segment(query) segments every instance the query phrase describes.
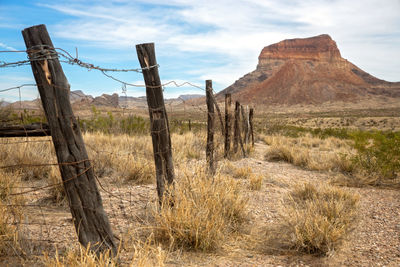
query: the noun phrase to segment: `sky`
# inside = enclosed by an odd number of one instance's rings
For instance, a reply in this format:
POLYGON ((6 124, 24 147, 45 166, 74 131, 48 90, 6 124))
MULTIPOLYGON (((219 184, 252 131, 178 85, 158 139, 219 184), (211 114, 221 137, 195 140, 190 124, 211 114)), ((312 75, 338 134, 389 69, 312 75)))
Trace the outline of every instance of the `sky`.
MULTIPOLYGON (((212 79, 215 92, 222 90, 247 73, 255 69, 262 48, 285 39, 304 38, 327 33, 336 41, 343 57, 374 76, 389 81, 400 81, 400 0, 248 0, 227 1, 223 0, 171 0, 167 1, 155 0, 144 1, 132 0, 77 0, 65 1, 31 0, 0 0, 0 51, 26 50, 21 31, 25 28, 40 24, 45 24, 55 47, 63 48, 75 57, 77 51, 79 60, 106 68, 139 68, 135 44, 154 42, 160 76, 163 83, 173 80, 179 83, 187 81, 204 88, 206 79, 212 79)), ((63 68, 72 90, 81 90, 94 96, 116 93, 122 95, 121 84, 104 76, 101 72, 63 64, 63 68)), ((0 68, 0 90, 34 82, 30 65, 11 68, 0 68)), ((171 98, 183 94, 205 94, 200 88, 167 86, 164 91, 164 97, 171 98)), ((142 73, 113 73, 119 79, 129 83, 143 85, 142 73)), ((26 59, 26 53, 0 53, 0 61, 13 62, 26 59)), ((22 87, 21 92, 22 99, 32 99, 38 96, 37 87, 22 87)), ((19 97, 18 89, 0 93, 0 99, 7 101, 16 101, 19 97)), ((127 86, 127 96, 145 96, 145 88, 127 86)))

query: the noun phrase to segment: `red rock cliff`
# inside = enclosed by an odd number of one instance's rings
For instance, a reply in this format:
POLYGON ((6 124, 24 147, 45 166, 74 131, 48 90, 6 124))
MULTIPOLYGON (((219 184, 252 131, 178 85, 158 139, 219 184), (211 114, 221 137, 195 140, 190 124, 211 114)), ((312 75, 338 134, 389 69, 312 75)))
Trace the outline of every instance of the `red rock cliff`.
POLYGON ((336 44, 329 35, 323 34, 315 37, 300 39, 291 39, 282 41, 268 46, 263 49, 259 57, 259 65, 262 65, 268 62, 268 60, 275 59, 279 59, 283 60, 288 59, 313 60, 326 61, 338 60, 342 58, 336 44))
POLYGON ((361 98, 382 96, 389 97, 400 97, 400 83, 390 83, 376 78, 360 69, 350 62, 342 58, 340 52, 335 43, 329 35, 324 34, 310 38, 285 40, 265 47, 261 52, 256 70, 247 74, 218 94, 221 99, 225 93, 231 93, 233 97, 242 103, 259 104, 318 104, 330 101, 356 101, 361 98))

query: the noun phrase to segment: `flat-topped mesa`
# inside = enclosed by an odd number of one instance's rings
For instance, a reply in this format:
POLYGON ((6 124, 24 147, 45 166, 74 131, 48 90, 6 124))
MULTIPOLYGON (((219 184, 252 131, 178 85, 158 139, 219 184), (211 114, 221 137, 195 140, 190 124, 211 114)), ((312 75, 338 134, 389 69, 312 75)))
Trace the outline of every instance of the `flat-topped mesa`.
POLYGON ((300 39, 301 38, 283 40, 283 41, 264 47, 259 57, 259 67, 271 64, 271 61, 280 60, 284 61, 293 59, 298 60, 328 61, 341 60, 341 55, 335 41, 327 34, 323 34, 315 37, 300 39))

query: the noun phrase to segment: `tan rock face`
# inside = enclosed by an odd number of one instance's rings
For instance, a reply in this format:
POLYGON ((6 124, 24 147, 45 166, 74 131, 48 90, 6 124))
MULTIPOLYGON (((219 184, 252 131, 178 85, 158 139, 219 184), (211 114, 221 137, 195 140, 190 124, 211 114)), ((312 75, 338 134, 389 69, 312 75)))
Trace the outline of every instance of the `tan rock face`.
POLYGON ((275 59, 281 59, 285 60, 289 59, 312 60, 329 61, 336 60, 340 60, 341 58, 340 52, 336 44, 329 35, 325 34, 314 37, 301 39, 294 39, 284 40, 278 43, 270 45, 264 48, 261 53, 259 57, 259 64, 268 63, 268 60, 275 59))
POLYGON ((379 96, 400 97, 400 83, 390 83, 379 79, 365 72, 350 62, 342 58, 335 42, 329 35, 325 34, 309 38, 285 40, 265 47, 261 52, 256 70, 247 74, 217 95, 222 98, 224 93, 231 93, 233 97, 242 103, 255 104, 284 104, 288 105, 299 104, 320 104, 325 102, 346 101, 356 101, 362 97, 374 97, 379 96))

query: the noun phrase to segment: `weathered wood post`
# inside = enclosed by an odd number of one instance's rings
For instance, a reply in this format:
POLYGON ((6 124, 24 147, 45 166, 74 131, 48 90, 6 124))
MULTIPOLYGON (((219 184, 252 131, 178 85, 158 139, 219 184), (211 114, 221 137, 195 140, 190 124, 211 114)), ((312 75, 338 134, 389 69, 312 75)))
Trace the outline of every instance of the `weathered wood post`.
POLYGON ((244 144, 247 144, 248 142, 248 119, 247 112, 245 112, 244 107, 241 105, 242 124, 242 127, 244 132, 243 141, 244 139, 244 144))
POLYGON ((214 175, 214 160, 213 156, 214 152, 214 120, 215 116, 214 111, 214 103, 212 97, 212 81, 210 80, 206 80, 206 98, 208 114, 207 119, 208 117, 207 124, 207 134, 206 155, 206 159, 208 164, 209 172, 214 175))
POLYGON ((169 129, 168 119, 165 107, 161 82, 160 80, 155 53, 154 43, 136 44, 137 55, 141 66, 146 88, 146 93, 150 119, 154 158, 156 170, 157 190, 160 203, 162 203, 162 201, 165 189, 165 181, 170 185, 174 182, 174 171, 171 147, 171 141, 169 129))
POLYGON ((254 139, 253 124, 254 109, 252 108, 250 108, 249 117, 250 132, 252 141, 252 145, 254 148, 254 139))
POLYGON ((241 135, 240 122, 240 108, 241 106, 239 102, 237 100, 235 103, 235 113, 234 132, 234 153, 237 153, 238 147, 239 143, 240 144, 243 155, 243 157, 246 157, 243 142, 241 135))
POLYGON ((240 118, 240 104, 237 100, 235 103, 235 104, 234 129, 234 137, 233 152, 236 153, 237 153, 239 143, 240 135, 240 128, 239 124, 240 118))
POLYGON ((212 99, 214 104, 217 111, 218 116, 220 121, 221 129, 222 136, 225 136, 225 130, 223 121, 220 109, 218 104, 214 96, 214 94, 212 94, 212 99))
POLYGON ((231 102, 231 94, 227 93, 229 94, 225 94, 225 140, 224 153, 224 157, 227 158, 229 156, 231 139, 231 116, 230 112, 231 102))
POLYGON ((69 99, 70 87, 64 74, 51 40, 45 25, 37 25, 23 30, 22 34, 26 45, 28 55, 31 60, 31 65, 51 133, 65 190, 80 243, 86 247, 90 245, 91 250, 100 251, 108 249, 115 253, 116 249, 110 224, 102 204, 102 200, 97 186, 92 166, 89 160, 80 129, 72 110, 69 99))
POLYGON ((188 127, 189 131, 192 131, 191 122, 190 118, 188 122, 188 127))

